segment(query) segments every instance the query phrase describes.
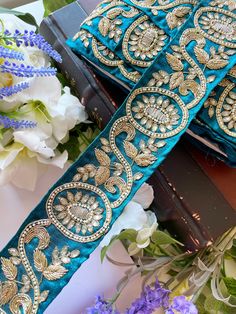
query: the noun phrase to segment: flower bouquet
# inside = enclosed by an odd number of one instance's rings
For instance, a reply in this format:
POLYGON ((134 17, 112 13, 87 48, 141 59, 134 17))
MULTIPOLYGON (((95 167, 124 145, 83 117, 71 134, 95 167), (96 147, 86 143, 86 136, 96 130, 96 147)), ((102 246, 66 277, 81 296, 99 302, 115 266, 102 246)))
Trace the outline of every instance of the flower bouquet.
MULTIPOLYGON (((69 87, 62 85, 53 66, 53 59, 61 63, 61 57, 44 39, 40 34, 35 33, 34 29, 14 15, 6 14, 0 14, 0 21, 1 30, 0 35, 0 185, 10 182, 19 187, 34 190, 38 176, 46 165, 51 165, 62 168, 69 158, 76 159, 84 142, 80 140, 85 138, 85 147, 90 143, 89 138, 85 135, 93 129, 85 127, 82 132, 80 123, 87 121, 87 115, 78 98, 72 95, 69 87), (71 142, 68 145, 69 131, 76 127, 76 132, 83 137, 76 136, 78 150, 71 150, 71 142)), ((71 141, 75 139, 72 134, 71 141)))

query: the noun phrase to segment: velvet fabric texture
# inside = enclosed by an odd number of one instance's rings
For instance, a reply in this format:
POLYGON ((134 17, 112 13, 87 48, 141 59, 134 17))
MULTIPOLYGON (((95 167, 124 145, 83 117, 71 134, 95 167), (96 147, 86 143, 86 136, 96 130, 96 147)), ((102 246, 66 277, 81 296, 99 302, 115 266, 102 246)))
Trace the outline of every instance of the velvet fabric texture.
MULTIPOLYGON (((95 16, 85 21, 81 28, 82 34, 75 40, 69 40, 68 43, 71 48, 83 58, 89 61, 100 72, 110 77, 116 82, 129 90, 133 88, 135 84, 154 60, 157 54, 168 45, 180 26, 189 16, 197 2, 195 1, 139 1, 125 0, 114 2, 115 6, 111 7, 110 11, 106 11, 102 10, 100 16, 95 16), (143 39, 139 35, 146 27, 150 29, 154 26, 163 33, 157 34, 161 50, 155 51, 150 51, 138 49, 143 39), (112 25, 118 20, 120 34, 117 38, 117 42, 114 43, 115 30, 112 25), (131 12, 137 9, 137 14, 133 17, 128 19, 122 13, 122 9, 126 12, 131 12), (95 44, 95 38, 98 45, 100 53, 96 53, 95 44), (100 33, 101 25, 106 24, 107 34, 105 29, 100 33), (139 65, 141 61, 145 61, 143 65, 139 65), (141 19, 146 20, 142 25, 141 19), (122 67, 118 64, 123 61, 122 67), (136 28, 132 26, 137 22, 136 28), (84 36, 88 38, 84 42, 84 36), (128 40, 130 44, 124 43, 128 40), (113 56, 113 60, 108 56, 113 56), (116 63, 111 61, 116 59, 116 63)), ((235 167, 236 163, 236 156, 235 152, 236 146, 236 122, 234 104, 231 109, 228 109, 228 114, 224 107, 227 106, 227 95, 223 104, 219 104, 219 100, 225 89, 218 86, 210 98, 214 105, 210 105, 208 100, 203 108, 190 126, 190 129, 196 134, 203 137, 204 140, 210 144, 209 146, 202 144, 200 147, 208 153, 212 153, 218 158, 235 167), (230 114, 233 118, 227 122, 230 114), (214 150, 208 146, 217 148, 214 150), (216 152, 221 150, 221 154, 216 152)), ((205 17, 204 26, 206 27, 206 31, 214 33, 214 29, 209 26, 211 15, 205 17)), ((204 57, 208 61, 214 57, 214 48, 204 57)), ((232 83, 235 83, 235 73, 232 75, 228 75, 227 80, 232 83)), ((217 1, 212 1, 214 9, 213 16, 217 13, 217 1)), ((225 61, 228 57, 222 46, 222 55, 225 61)), ((99 7, 104 9, 110 4, 105 2, 99 7)), ((236 87, 232 85, 231 94, 236 92, 236 87)), ((236 7, 229 7, 235 13, 236 7)), ((179 51, 175 51, 176 57, 179 51)), ((212 77, 217 75, 213 72, 212 77)), ((224 9, 223 4, 220 8, 224 9)))
MULTIPOLYGON (((215 33, 211 35, 205 32, 203 26, 208 16, 209 11, 214 11, 210 0, 204 0, 195 7, 188 20, 178 31, 169 45, 158 56, 155 62, 149 66, 128 97, 106 128, 51 189, 29 216, 15 236, 1 253, 0 278, 0 313, 42 313, 68 282, 74 273, 96 248, 105 234, 123 211, 123 209, 140 187, 150 176, 180 139, 215 87, 219 84, 236 62, 234 55, 229 55, 227 62, 223 62, 220 54, 213 63, 204 64, 199 56, 209 54, 213 46, 217 53, 221 45, 226 53, 231 50, 235 51, 236 47, 235 37, 219 38, 216 31, 223 28, 216 27, 215 33), (181 58, 175 54, 176 49, 181 58)), ((235 16, 226 8, 218 13, 224 26, 228 20, 229 28, 235 16)), ((107 25, 104 20, 99 27, 103 33, 107 33, 107 25)), ((154 29, 154 33, 148 34, 144 41, 154 38, 156 33, 154 29)), ((105 1, 102 5, 108 5, 115 2, 105 1)), ((111 47, 116 47, 117 43, 113 43, 111 47)), ((97 14, 102 18, 98 8, 97 14)), ((112 16, 118 14, 113 11, 112 16)), ((149 31, 145 25, 144 30, 149 31)))

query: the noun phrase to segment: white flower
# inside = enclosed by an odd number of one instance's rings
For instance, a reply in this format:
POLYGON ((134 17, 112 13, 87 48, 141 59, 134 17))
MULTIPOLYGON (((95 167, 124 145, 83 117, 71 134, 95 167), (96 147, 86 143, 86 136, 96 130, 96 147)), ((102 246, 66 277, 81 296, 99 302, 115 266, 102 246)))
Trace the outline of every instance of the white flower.
MULTIPOLYGON (((0 125, 0 184, 11 182, 18 186, 32 190, 34 189, 39 171, 41 167, 39 164, 52 165, 63 168, 68 158, 68 154, 66 151, 61 154, 57 149, 59 143, 65 143, 69 138, 69 131, 74 128, 76 124, 87 121, 87 115, 78 98, 74 97, 71 93, 69 87, 66 87, 62 90, 61 84, 57 77, 45 77, 23 78, 6 74, 9 76, 3 77, 1 74, 2 84, 9 86, 27 81, 30 85, 29 88, 9 97, 4 97, 0 102, 0 113, 10 113, 21 120, 35 121, 38 125, 34 128, 5 130, 0 125)), ((46 67, 50 66, 50 59, 41 51, 36 47, 20 47, 19 50, 23 52, 25 57, 24 64, 36 67, 46 67)), ((32 30, 29 26, 14 16, 10 15, 0 15, 7 29, 13 32, 17 29, 23 32, 25 29, 32 30)), ((13 61, 16 63, 21 63, 21 61, 13 61)))
POLYGON ((131 243, 128 248, 128 252, 130 256, 133 256, 143 251, 141 250, 149 246, 151 237, 156 230, 158 226, 155 214, 151 212, 149 214, 147 223, 145 224, 141 230, 139 230, 136 238, 136 242, 131 243))
POLYGON ((123 213, 120 216, 113 225, 111 229, 102 241, 100 245, 103 247, 108 245, 113 237, 119 234, 122 230, 127 229, 133 229, 138 231, 143 229, 145 227, 150 226, 150 224, 156 223, 156 219, 155 214, 150 211, 145 211, 143 210, 149 208, 154 198, 154 192, 152 187, 146 183, 144 183, 134 196, 133 198, 124 209, 123 213))

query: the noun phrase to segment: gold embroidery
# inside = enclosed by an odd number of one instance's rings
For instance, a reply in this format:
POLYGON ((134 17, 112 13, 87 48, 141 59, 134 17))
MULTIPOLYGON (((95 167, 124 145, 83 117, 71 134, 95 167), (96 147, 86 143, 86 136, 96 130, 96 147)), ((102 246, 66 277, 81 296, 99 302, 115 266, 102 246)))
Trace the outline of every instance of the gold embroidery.
POLYGON ((225 79, 218 85, 225 88, 221 94, 218 101, 213 97, 216 93, 213 91, 208 99, 204 104, 204 108, 208 109, 208 116, 212 119, 216 113, 216 120, 220 128, 227 134, 232 137, 236 138, 236 94, 233 90, 235 89, 236 85, 229 80, 225 79))
MULTIPOLYGON (((40 285, 44 279, 52 281, 60 279, 67 273, 67 269, 62 264, 68 264, 73 258, 77 258, 80 254, 79 250, 69 251, 68 247, 64 247, 61 251, 56 247, 54 249, 52 255, 52 261, 50 264, 47 258, 43 251, 49 247, 50 243, 50 237, 48 231, 45 229, 52 223, 48 220, 41 220, 29 224, 24 230, 20 236, 18 244, 18 249, 13 248, 9 249, 10 258, 1 258, 1 266, 4 276, 8 280, 4 282, 0 282, 0 307, 9 303, 10 312, 14 314, 17 314, 23 310, 23 312, 28 314, 37 313, 39 304, 46 301, 50 291, 40 291, 40 285), (35 238, 39 239, 33 255, 33 266, 30 264, 25 246, 31 242, 35 238), (19 272, 18 269, 21 265, 24 267, 26 274, 19 272), (33 290, 34 297, 31 299, 30 294, 33 290)), ((0 308, 0 314, 6 313, 0 308)))
POLYGON ((214 42, 218 44, 226 47, 236 49, 236 29, 235 14, 229 11, 224 10, 219 8, 206 7, 198 10, 195 15, 194 20, 195 27, 198 28, 199 32, 205 37, 214 42))
MULTIPOLYGON (((206 84, 205 69, 222 69, 228 64, 227 56, 232 54, 225 48, 236 48, 232 34, 230 41, 225 38, 219 38, 217 34, 222 34, 222 30, 214 20, 214 33, 208 34, 205 30, 201 29, 203 18, 210 11, 218 12, 230 17, 235 17, 232 13, 222 10, 217 10, 210 7, 197 10, 194 21, 197 29, 188 29, 184 31, 177 45, 173 46, 165 55, 165 71, 158 69, 146 86, 134 90, 129 97, 126 104, 126 113, 115 121, 111 127, 108 137, 100 139, 101 143, 91 154, 94 163, 80 165, 72 182, 63 184, 55 189, 50 195, 47 201, 46 208, 48 218, 32 222, 24 229, 19 237, 17 249, 9 249, 9 258, 1 257, 2 276, 6 279, 0 283, 0 307, 8 306, 12 314, 22 312, 36 314, 41 303, 47 300, 49 294, 47 290, 41 291, 41 285, 48 281, 58 280, 64 277, 68 271, 66 265, 79 256, 79 250, 70 251, 68 247, 58 248, 53 246, 48 230, 55 227, 60 233, 71 240, 83 243, 94 241, 102 236, 108 230, 112 216, 112 210, 118 208, 131 193, 134 181, 141 179, 143 175, 139 169, 135 174, 133 165, 142 169, 155 163, 159 155, 159 151, 170 148, 166 139, 177 135, 183 131, 189 121, 189 110, 200 103, 206 92, 206 84), (218 45, 217 49, 210 51, 206 46, 206 38, 218 45), (107 190, 112 194, 109 200, 106 194, 107 190), (187 50, 193 51, 192 58, 187 50), (140 131, 143 135, 140 140, 140 131)), ((229 133, 235 126, 235 104, 236 94, 232 91, 233 85, 226 88, 217 107, 217 115, 221 115, 219 122, 223 127, 227 126, 229 133)), ((226 26, 231 28, 231 18, 226 26)), ((215 78, 208 77, 211 82, 215 78)), ((1 314, 6 312, 0 308, 1 314)), ((144 1, 150 3, 154 1, 144 1)))
POLYGON ((142 16, 135 21, 128 29, 125 34, 122 45, 122 51, 126 59, 132 64, 137 65, 141 67, 146 67, 150 66, 152 62, 155 58, 157 56, 158 52, 162 50, 165 45, 165 41, 167 38, 164 31, 159 28, 152 23, 147 16, 142 16), (134 54, 131 57, 131 51, 134 54))
POLYGON ((236 93, 232 91, 236 86, 235 84, 229 84, 225 89, 222 94, 216 107, 216 117, 219 125, 222 130, 227 134, 235 138, 236 138, 236 93))
POLYGON ((102 236, 108 229, 112 216, 111 206, 106 195, 100 189, 95 186, 80 182, 70 182, 72 183, 65 184, 55 189, 51 194, 47 202, 47 211, 48 215, 55 227, 67 237, 76 241, 84 243, 93 241, 102 236), (104 211, 106 218, 101 226, 101 215, 104 211), (94 232, 94 227, 99 227, 101 228, 94 232), (89 191, 90 195, 86 192, 89 191))
POLYGON ((164 89, 153 87, 147 87, 145 88, 136 89, 132 94, 127 101, 127 114, 131 123, 141 132, 152 138, 166 138, 171 137, 179 133, 183 129, 184 129, 188 120, 188 111, 185 105, 178 95, 164 89), (149 93, 153 96, 148 97, 149 93), (169 98, 172 99, 171 105, 169 98), (157 95, 163 95, 166 97, 159 96, 157 95), (181 113, 182 118, 179 117, 181 113))
POLYGON ((170 29, 175 29, 173 28, 179 27, 183 24, 187 16, 191 13, 191 9, 190 7, 186 7, 182 6, 183 7, 176 8, 171 12, 168 13, 166 17, 166 20, 168 25, 170 29))
POLYGON ((92 49, 95 57, 102 63, 108 66, 113 67, 117 67, 120 71, 123 76, 127 78, 133 82, 138 82, 141 76, 137 71, 130 72, 126 69, 124 61, 115 57, 114 53, 112 52, 107 48, 101 44, 93 37, 92 42, 92 49))

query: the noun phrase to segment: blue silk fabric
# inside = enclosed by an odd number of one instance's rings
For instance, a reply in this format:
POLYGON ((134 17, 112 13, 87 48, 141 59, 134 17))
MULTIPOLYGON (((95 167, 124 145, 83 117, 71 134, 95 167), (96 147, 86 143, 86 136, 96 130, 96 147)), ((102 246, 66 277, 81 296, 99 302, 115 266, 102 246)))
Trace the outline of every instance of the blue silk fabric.
MULTIPOLYGON (((123 86, 128 90, 132 89, 139 79, 156 58, 159 53, 168 45, 177 32, 179 28, 189 16, 198 1, 191 0, 175 1, 147 1, 125 0, 123 1, 104 1, 82 25, 81 30, 74 39, 68 42, 74 51, 94 65, 97 70, 110 77, 117 83, 123 86)), ((232 166, 236 166, 236 123, 235 98, 233 99, 234 103, 228 105, 229 95, 226 96, 222 105, 221 94, 226 92, 222 86, 218 86, 197 117, 190 126, 190 130, 195 134, 201 137, 208 145, 201 145, 208 153, 212 152, 216 156, 232 166), (210 105, 210 101, 215 104, 210 105), (210 147, 215 147, 212 151, 210 147)), ((228 7, 231 12, 236 12, 236 3, 224 1, 211 1, 214 10, 205 15, 202 26, 208 34, 213 34, 217 36, 217 28, 219 24, 218 14, 223 9, 228 7)), ((197 54, 203 64, 211 65, 212 70, 217 69, 213 62, 221 55, 221 65, 227 62, 227 58, 235 51, 224 52, 224 45, 216 52, 213 46, 209 53, 202 54, 199 50, 197 54)), ((225 29, 220 30, 219 38, 226 36, 235 38, 235 23, 230 24, 224 23, 225 29)), ((227 79, 230 85, 234 83, 236 75, 234 69, 227 79)), ((172 86, 181 85, 182 78, 176 74, 176 79, 172 86)), ((234 85, 229 92, 231 96, 236 90, 234 85)), ((178 58, 178 50, 173 52, 178 58)), ((217 73, 212 73, 212 81, 217 73)), ((189 77, 194 77, 193 72, 189 77)), ((154 80, 149 84, 155 84, 154 80)))
MULTIPOLYGON (((17 233, 1 253, 0 276, 0 313, 42 313, 68 282, 76 270, 86 261, 136 192, 162 162, 188 128, 191 122, 207 100, 210 94, 236 63, 235 56, 236 42, 234 37, 219 37, 219 32, 230 29, 232 22, 235 26, 235 16, 226 5, 219 9, 214 6, 215 1, 205 0, 195 6, 186 22, 182 21, 183 26, 173 31, 172 40, 157 56, 156 60, 148 67, 125 101, 105 129, 99 136, 49 191, 26 220, 17 233), (215 31, 209 35, 203 27, 208 21, 208 13, 218 11, 216 18, 220 19, 215 31), (203 59, 215 48, 215 56, 211 63, 204 64, 203 59), (222 57, 222 48, 228 56, 227 60, 222 57)), ((97 10, 96 24, 104 34, 108 32, 105 20, 98 26, 101 13, 97 10)), ((168 10, 163 7, 156 15, 160 17, 160 23, 168 10)), ((177 1, 187 7, 191 1, 177 1)), ((130 17, 126 20, 127 26, 134 20, 130 17)), ((119 44, 112 42, 109 47, 114 48, 119 44)), ((105 1, 101 7, 115 2, 105 1)), ((91 37, 84 37, 84 42, 90 41, 91 37)), ((122 7, 126 11, 126 6, 122 3, 122 7)), ((112 17, 118 14, 114 11, 112 17)), ((185 15, 179 11, 178 15, 185 15)), ((139 3, 146 1, 135 1, 139 3)), ((163 3, 168 1, 158 1, 163 3)))

